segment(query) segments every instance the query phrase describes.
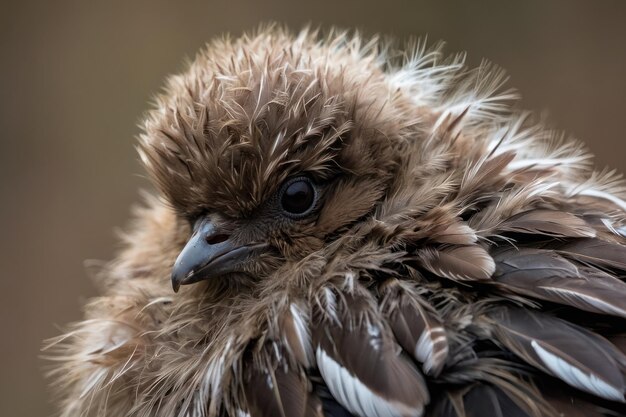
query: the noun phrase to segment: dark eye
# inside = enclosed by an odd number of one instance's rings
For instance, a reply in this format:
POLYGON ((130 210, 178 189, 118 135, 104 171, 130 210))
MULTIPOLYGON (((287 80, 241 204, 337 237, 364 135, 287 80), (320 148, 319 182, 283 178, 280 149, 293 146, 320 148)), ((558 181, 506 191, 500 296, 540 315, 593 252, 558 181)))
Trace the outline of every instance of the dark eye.
POLYGON ((283 186, 280 195, 280 202, 282 210, 291 217, 302 217, 308 214, 314 206, 316 201, 316 191, 314 186, 310 179, 306 177, 300 177, 287 181, 283 186))

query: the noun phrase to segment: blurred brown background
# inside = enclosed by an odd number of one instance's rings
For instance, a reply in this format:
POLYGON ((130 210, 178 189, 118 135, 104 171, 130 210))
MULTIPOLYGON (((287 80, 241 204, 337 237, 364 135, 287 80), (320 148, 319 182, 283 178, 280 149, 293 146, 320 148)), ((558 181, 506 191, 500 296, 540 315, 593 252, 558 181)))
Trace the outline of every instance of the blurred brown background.
POLYGON ((626 2, 622 1, 483 1, 318 1, 299 2, 284 0, 217 3, 205 1, 43 1, 5 2, 0 10, 0 175, 1 276, 0 406, 0 416, 47 416, 53 414, 41 370, 44 364, 38 357, 42 340, 59 333, 57 327, 80 317, 80 304, 95 293, 82 264, 85 259, 110 259, 115 247, 114 227, 124 225, 139 187, 147 187, 132 146, 137 124, 152 94, 159 90, 165 75, 182 69, 185 57, 191 57, 209 38, 224 32, 240 33, 264 21, 276 20, 297 29, 308 22, 361 28, 368 34, 379 32, 403 37, 428 35, 430 40, 446 39, 449 52, 466 50, 473 65, 485 57, 508 70, 512 84, 523 93, 523 107, 547 112, 553 124, 584 140, 597 155, 597 163, 624 170, 626 101, 626 2))

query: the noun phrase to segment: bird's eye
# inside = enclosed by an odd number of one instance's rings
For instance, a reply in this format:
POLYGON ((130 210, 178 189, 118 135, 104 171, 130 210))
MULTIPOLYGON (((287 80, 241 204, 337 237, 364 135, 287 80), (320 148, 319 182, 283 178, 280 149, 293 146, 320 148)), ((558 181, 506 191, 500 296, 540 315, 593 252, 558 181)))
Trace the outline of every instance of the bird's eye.
POLYGON ((305 216, 310 213, 314 206, 316 201, 316 191, 314 186, 310 179, 306 177, 299 177, 288 181, 282 187, 280 195, 280 204, 283 211, 291 217, 299 218, 305 216))

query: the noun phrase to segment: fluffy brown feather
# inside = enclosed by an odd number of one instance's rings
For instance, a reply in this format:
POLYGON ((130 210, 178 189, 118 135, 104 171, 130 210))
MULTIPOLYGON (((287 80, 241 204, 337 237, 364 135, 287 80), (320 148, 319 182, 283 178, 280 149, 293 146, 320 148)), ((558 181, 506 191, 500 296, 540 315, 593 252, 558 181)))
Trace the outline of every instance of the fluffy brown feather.
POLYGON ((386 43, 334 31, 325 36, 309 29, 296 34, 271 26, 237 39, 227 38, 210 43, 181 75, 172 76, 146 119, 138 147, 141 158, 161 196, 148 198, 124 238, 123 252, 98 275, 103 294, 85 305, 85 318, 49 344, 46 353, 56 362, 51 374, 59 394, 62 416, 387 416, 558 416, 579 412, 571 403, 581 403, 589 415, 625 415, 626 363, 624 348, 626 254, 626 185, 615 173, 594 171, 588 154, 577 144, 541 126, 531 115, 510 110, 515 93, 503 89, 504 74, 488 64, 473 70, 465 68, 462 55, 444 58, 440 45, 428 50, 421 42, 404 55, 386 43), (263 243, 263 250, 235 271, 171 291, 170 277, 176 257, 198 230, 199 218, 223 231, 206 241, 214 246, 228 239, 263 243), (283 216, 279 209, 285 182, 304 176, 318 190, 310 213, 296 219, 283 216), (536 387, 553 386, 560 379, 564 388, 559 394, 536 387))

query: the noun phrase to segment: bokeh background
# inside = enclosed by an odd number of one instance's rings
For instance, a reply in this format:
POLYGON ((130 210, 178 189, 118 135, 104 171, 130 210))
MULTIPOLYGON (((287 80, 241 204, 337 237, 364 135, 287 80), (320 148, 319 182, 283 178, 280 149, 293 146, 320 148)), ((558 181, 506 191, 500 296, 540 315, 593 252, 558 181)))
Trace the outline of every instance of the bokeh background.
POLYGON ((133 150, 137 124, 152 95, 160 89, 164 77, 183 68, 184 59, 191 57, 208 39, 225 32, 238 34, 265 21, 281 21, 296 29, 307 23, 361 28, 366 34, 381 33, 404 38, 427 35, 431 41, 446 39, 449 52, 466 50, 473 65, 485 57, 508 70, 511 85, 522 91, 524 107, 547 113, 552 124, 581 139, 597 154, 597 163, 624 171, 626 150, 626 2, 622 0, 588 1, 436 1, 364 0, 346 1, 232 0, 228 2, 144 0, 124 1, 40 1, 3 1, 0 10, 0 295, 0 416, 48 416, 54 413, 42 374, 44 363, 39 357, 42 340, 59 334, 59 326, 80 318, 80 305, 95 292, 84 266, 85 259, 111 259, 116 246, 115 228, 125 224, 131 204, 138 201, 137 189, 148 186, 133 150))

